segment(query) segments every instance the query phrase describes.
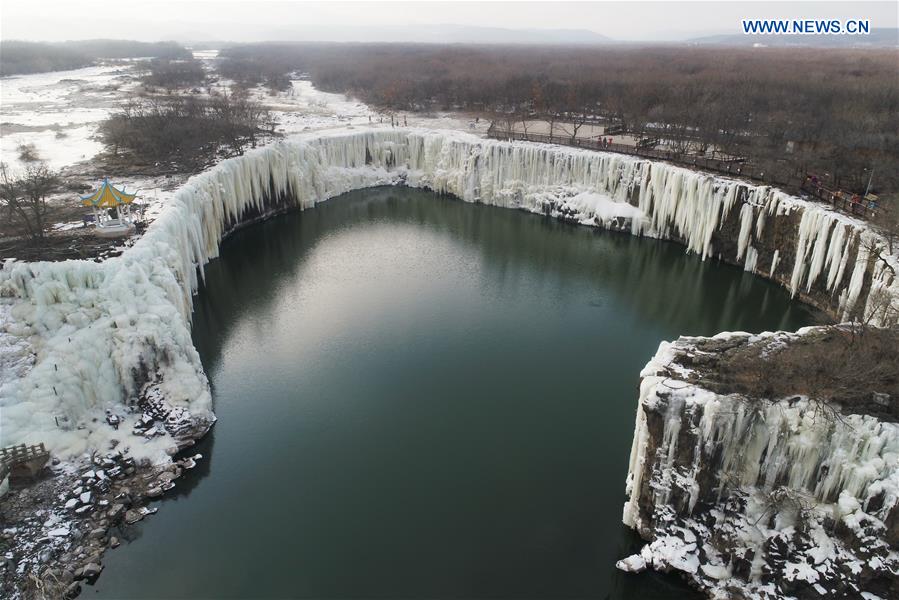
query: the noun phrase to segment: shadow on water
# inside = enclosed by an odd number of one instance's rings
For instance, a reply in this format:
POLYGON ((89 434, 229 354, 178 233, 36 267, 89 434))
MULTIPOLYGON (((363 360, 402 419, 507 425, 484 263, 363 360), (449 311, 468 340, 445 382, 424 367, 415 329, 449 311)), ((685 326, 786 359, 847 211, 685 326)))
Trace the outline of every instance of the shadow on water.
POLYGON ((224 243, 220 258, 207 266, 204 285, 195 299, 194 340, 211 381, 219 421, 212 433, 186 454, 202 453, 205 457, 160 503, 160 512, 126 533, 127 548, 107 554, 105 573, 88 593, 98 598, 273 597, 332 598, 696 598, 677 577, 656 574, 626 575, 614 569, 614 561, 639 549, 640 539, 620 523, 639 372, 662 340, 729 330, 791 329, 814 322, 815 315, 775 285, 725 265, 685 256, 682 246, 574 226, 535 215, 465 203, 418 190, 381 188, 347 194, 306 212, 286 215, 238 233, 224 243))
MULTIPOLYGON (((556 284, 555 294, 566 295, 570 284, 585 276, 617 281, 618 285, 602 292, 615 294, 618 301, 631 304, 644 318, 663 323, 687 323, 680 335, 710 335, 727 329, 731 323, 740 322, 749 331, 785 329, 798 318, 817 319, 809 306, 789 304, 778 318, 767 309, 773 297, 782 302, 785 291, 777 285, 714 260, 685 259, 683 246, 665 241, 642 238, 565 223, 552 218, 481 205, 470 205, 449 197, 434 195, 423 202, 414 197, 421 191, 389 188, 389 196, 384 190, 352 192, 310 211, 288 215, 264 224, 225 241, 221 255, 228 257, 207 267, 211 274, 195 302, 197 316, 208 321, 202 325, 220 342, 221 327, 241 305, 275 300, 277 295, 264 293, 270 279, 296 274, 303 256, 328 232, 382 220, 402 210, 406 221, 448 233, 477 248, 484 260, 497 272, 500 282, 513 279, 522 268, 537 269, 545 280, 556 284), (235 245, 252 244, 254 252, 233 251, 235 245), (679 292, 659 301, 659 292, 673 288, 679 292)), ((206 336, 196 339, 202 357, 219 357, 216 347, 200 348, 206 336)), ((590 300, 591 306, 602 307, 612 299, 602 296, 590 300)))

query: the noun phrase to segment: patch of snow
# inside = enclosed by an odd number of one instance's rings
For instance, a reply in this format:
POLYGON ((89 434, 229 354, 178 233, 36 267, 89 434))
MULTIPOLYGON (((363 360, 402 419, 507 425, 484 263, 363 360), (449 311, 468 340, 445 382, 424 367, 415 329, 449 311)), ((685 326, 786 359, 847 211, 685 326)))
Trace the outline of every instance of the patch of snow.
POLYGON ((639 554, 635 554, 618 561, 617 560, 616 567, 618 569, 626 572, 637 573, 644 571, 647 566, 645 559, 639 554))

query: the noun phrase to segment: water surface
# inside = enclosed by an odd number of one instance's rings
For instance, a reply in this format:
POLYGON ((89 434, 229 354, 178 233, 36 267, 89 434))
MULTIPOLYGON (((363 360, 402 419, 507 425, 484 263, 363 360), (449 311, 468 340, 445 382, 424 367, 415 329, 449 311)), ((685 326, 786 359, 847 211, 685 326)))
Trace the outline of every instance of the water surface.
POLYGON ((125 532, 131 542, 107 554, 105 573, 85 595, 100 598, 694 598, 676 576, 617 573, 613 563, 640 546, 620 520, 640 371, 662 340, 734 330, 794 329, 812 322, 813 314, 776 286, 735 268, 685 255, 682 246, 570 225, 522 212, 470 204, 415 189, 381 188, 347 194, 308 211, 284 216, 234 234, 206 270, 206 286, 195 299, 194 338, 213 386, 218 425, 198 447, 208 458, 159 504, 159 513, 125 532))

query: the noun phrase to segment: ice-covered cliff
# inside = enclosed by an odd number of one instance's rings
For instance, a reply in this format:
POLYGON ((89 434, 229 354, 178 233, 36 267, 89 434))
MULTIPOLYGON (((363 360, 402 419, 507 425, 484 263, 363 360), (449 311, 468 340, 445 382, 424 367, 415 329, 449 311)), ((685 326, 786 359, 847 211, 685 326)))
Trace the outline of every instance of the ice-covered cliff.
POLYGON ((72 454, 117 443, 129 444, 133 454, 160 457, 174 445, 171 433, 202 430, 214 419, 207 382, 190 337, 191 296, 199 284, 205 264, 217 255, 221 240, 233 227, 282 210, 305 209, 351 189, 401 183, 453 194, 464 200, 526 210, 591 225, 680 241, 702 258, 717 257, 783 283, 796 294, 842 318, 874 312, 887 319, 899 301, 895 260, 882 252, 879 240, 858 221, 774 190, 631 157, 543 145, 485 140, 461 133, 417 130, 379 130, 292 139, 228 160, 189 181, 141 239, 120 256, 102 262, 6 263, 0 271, 0 302, 3 306, 0 344, 21 354, 19 376, 0 376, 0 445, 45 441, 56 454, 72 454), (90 426, 110 411, 125 431, 137 425, 137 414, 128 410, 149 383, 160 392, 171 409, 164 432, 137 445, 131 437, 90 426))
POLYGON ((807 328, 796 333, 720 334, 712 338, 684 338, 663 345, 643 372, 622 520, 649 541, 641 553, 619 561, 619 567, 632 572, 648 568, 679 571, 715 597, 816 598, 886 598, 899 596, 899 384, 895 379, 899 329, 867 332, 844 326, 807 328), (885 369, 870 369, 864 376, 865 386, 845 386, 843 367, 848 352, 869 354, 857 362, 868 365, 880 352, 887 352, 885 369), (826 369, 816 370, 814 361, 826 362, 826 369))

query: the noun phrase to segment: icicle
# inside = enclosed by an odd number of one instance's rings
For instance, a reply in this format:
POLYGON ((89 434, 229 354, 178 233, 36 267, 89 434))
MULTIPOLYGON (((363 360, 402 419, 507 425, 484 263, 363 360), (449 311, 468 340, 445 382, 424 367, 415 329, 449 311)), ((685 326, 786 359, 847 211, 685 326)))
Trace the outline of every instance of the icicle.
POLYGON ((747 202, 741 207, 741 226, 738 241, 737 261, 742 259, 746 251, 751 237, 753 214, 753 208, 751 204, 747 202))
POLYGON ((849 319, 860 294, 864 281, 864 277, 868 266, 870 237, 863 237, 860 241, 858 247, 855 265, 850 281, 840 300, 840 308, 843 312, 843 320, 849 319))
POLYGON ((650 394, 654 394, 654 390, 661 377, 646 376, 642 379, 640 389, 640 397, 638 402, 635 429, 633 437, 629 469, 626 484, 626 492, 630 498, 623 508, 623 522, 630 527, 640 527, 639 514, 639 498, 645 465, 652 459, 646 455, 649 438, 649 433, 643 406, 649 399, 650 394))
POLYGON ((744 266, 744 270, 750 272, 755 272, 756 267, 758 258, 758 254, 757 250, 753 246, 749 246, 746 253, 746 260, 744 266))

